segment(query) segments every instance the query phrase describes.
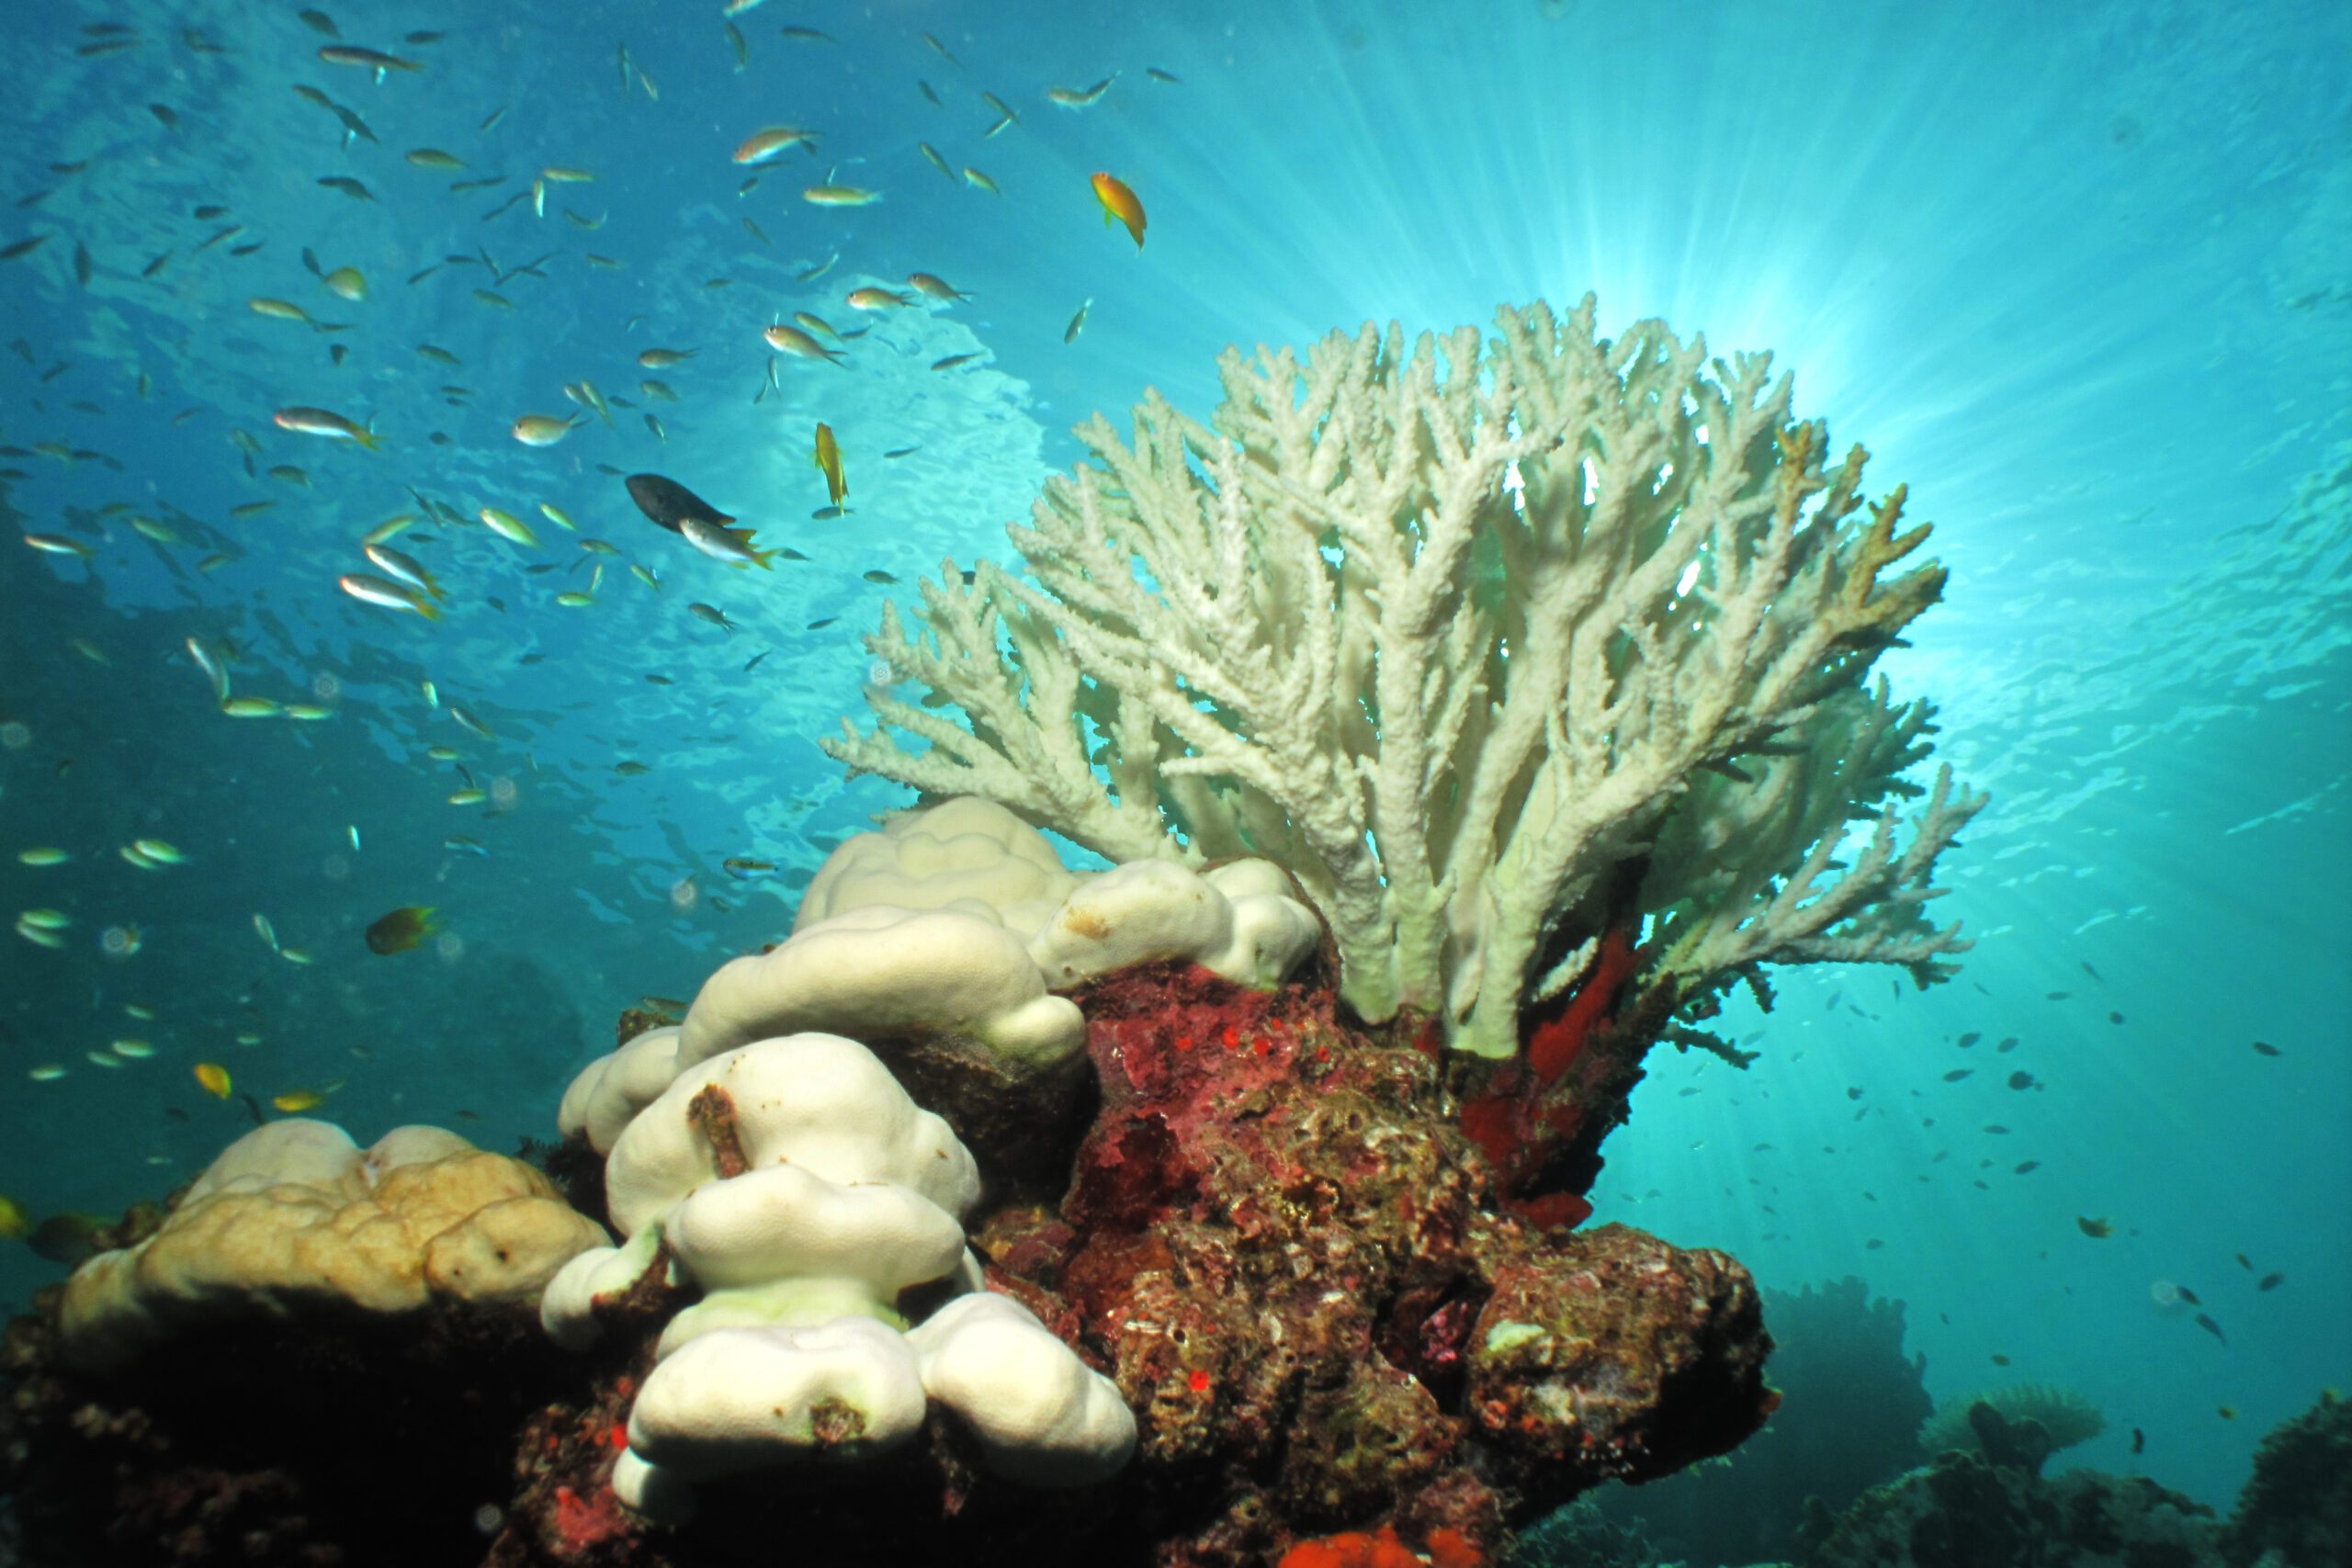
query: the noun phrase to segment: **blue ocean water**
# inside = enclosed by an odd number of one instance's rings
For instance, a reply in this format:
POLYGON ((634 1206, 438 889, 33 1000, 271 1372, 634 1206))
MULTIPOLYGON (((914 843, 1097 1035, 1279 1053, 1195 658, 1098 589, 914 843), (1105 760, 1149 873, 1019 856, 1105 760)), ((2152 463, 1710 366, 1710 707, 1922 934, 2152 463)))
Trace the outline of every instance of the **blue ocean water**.
MULTIPOLYGON (((1787 975, 1774 1014, 1733 1021, 1756 1066, 1659 1054, 1595 1196, 1600 1215, 1732 1252, 1781 1290, 1853 1274, 1898 1301, 1939 1397, 2024 1379, 2070 1385, 2107 1409, 2108 1433, 2070 1456, 2227 1505, 2263 1432, 2349 1375, 2352 836, 2346 828, 2352 686, 2352 15, 2340 6, 1392 5, 807 5, 327 6, 334 39, 292 4, 60 5, 15 17, 1 249, 0 434, 10 532, 62 536, 87 554, 0 549, 0 908, 68 915, 62 945, 0 948, 0 1190, 32 1214, 113 1211, 187 1179, 272 1096, 315 1092, 352 1129, 438 1121, 492 1148, 551 1134, 554 1096, 640 995, 686 997, 718 961, 781 935, 806 872, 903 791, 843 776, 815 747, 880 679, 858 639, 943 560, 1011 559, 1001 529, 1078 450, 1068 427, 1156 389, 1205 413, 1219 351, 1397 318, 1415 330, 1487 321, 1498 303, 1598 295, 1608 329, 1652 315, 1794 369, 1799 410, 1872 448, 1874 487, 1906 479, 1951 585, 1883 670, 1943 706, 1939 752, 1996 799, 1949 862, 1946 905, 1978 941, 1958 979, 1922 996, 1873 972, 1787 975), (805 558, 746 571, 698 555, 636 511, 619 476, 665 472, 805 558), (398 515, 451 600, 438 624, 340 592, 367 533, 398 515), (840 366, 772 357, 762 331, 805 310, 848 333, 840 366), (223 654, 232 694, 326 709, 319 719, 225 715, 189 640, 223 654), (441 929, 410 953, 376 954, 361 933, 387 910, 426 905, 441 929), (1088 175, 1115 171, 1149 210, 1146 243, 1103 223, 1088 175), (848 293, 938 276, 969 299, 861 313, 848 293), (379 451, 277 427, 290 404, 371 425, 379 451), (838 434, 851 510, 835 517, 810 448, 819 421, 838 434), (730 161, 746 135, 785 123, 820 135, 764 166, 730 161), (535 546, 435 520, 425 504, 526 519, 535 546), (555 446, 513 440, 520 415, 579 415, 555 446), (323 62, 338 42, 390 51, 416 71, 323 62), (880 193, 865 207, 805 201, 823 181, 880 193), (183 857, 153 869, 118 852, 146 838, 183 857), (566 400, 589 380, 610 421, 566 400), (2163 1288, 2189 1286, 2218 1334, 2163 1288), (1046 96, 1110 82, 1085 107, 1046 96)), ((0 1297, 15 1303, 62 1269, 17 1247, 0 1251, 0 1297)))

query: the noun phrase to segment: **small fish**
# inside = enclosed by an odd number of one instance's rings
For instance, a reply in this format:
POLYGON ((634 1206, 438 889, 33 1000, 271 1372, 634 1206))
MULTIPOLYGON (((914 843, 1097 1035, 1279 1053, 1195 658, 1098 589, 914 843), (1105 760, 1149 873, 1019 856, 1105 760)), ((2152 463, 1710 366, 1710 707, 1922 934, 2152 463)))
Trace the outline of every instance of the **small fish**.
POLYGON ((1128 186, 1106 172, 1097 172, 1091 175, 1092 189, 1103 210, 1106 226, 1114 220, 1125 226, 1140 251, 1143 246, 1146 223, 1145 210, 1139 199, 1128 186))
POLYGON ((764 164, 796 146, 808 146, 814 152, 815 132, 789 126, 773 126, 755 131, 738 145, 732 155, 732 161, 739 164, 751 165, 764 164))
POLYGON ((952 65, 957 65, 960 70, 960 63, 941 40, 929 31, 922 31, 920 35, 923 42, 952 65))
POLYGON ((248 309, 256 313, 274 318, 310 322, 311 319, 303 308, 288 301, 265 297, 254 297, 248 299, 248 309))
POLYGON ((500 508, 483 507, 478 513, 479 519, 492 532, 513 543, 529 547, 537 547, 538 541, 535 533, 525 521, 500 508))
POLYGON ((681 532, 684 520, 694 516, 720 526, 734 523, 737 518, 718 512, 684 486, 660 474, 641 473, 627 477, 626 485, 632 500, 645 515, 656 525, 674 533, 681 532))
POLYGON ((350 596, 377 606, 416 614, 429 620, 439 620, 441 612, 437 607, 398 583, 368 574, 353 573, 338 578, 338 586, 350 596))
POLYGON ((743 857, 731 857, 722 861, 722 867, 731 876, 739 880, 750 881, 773 876, 777 869, 774 863, 765 861, 743 857))
POLYGON ((680 350, 657 347, 642 351, 636 358, 641 368, 651 370, 665 369, 680 364, 698 355, 699 349, 680 350))
POLYGON ((2199 1313, 2193 1318, 2197 1325, 2213 1336, 2218 1340, 2226 1344, 2226 1338, 2220 1325, 2210 1314, 2199 1313))
POLYGON ((453 835, 444 840, 444 850, 482 857, 487 857, 487 851, 478 840, 463 835, 453 835))
POLYGON ((1001 192, 995 181, 986 174, 973 166, 965 166, 961 172, 966 182, 972 186, 984 190, 992 195, 1001 197, 1001 192))
POLYGON ((1182 85, 1182 79, 1171 73, 1157 67, 1146 67, 1146 73, 1150 79, 1169 85, 1182 85))
POLYGON ((418 73, 423 69, 420 64, 375 50, 353 45, 333 45, 321 48, 317 56, 322 62, 361 68, 372 72, 377 82, 380 84, 390 72, 418 73))
POLYGON ((837 366, 843 363, 843 355, 820 343, 809 333, 797 327, 779 322, 763 331, 763 337, 768 346, 777 352, 811 359, 820 359, 837 366))
POLYGON ((194 1065, 193 1075, 203 1089, 219 1100, 227 1100, 232 1090, 232 1078, 228 1069, 217 1063, 204 1062, 194 1065))
POLYGON ((918 86, 923 96, 933 105, 937 107, 944 107, 944 103, 937 92, 927 80, 918 79, 918 86))
POLYGON ((804 200, 813 205, 831 207, 861 207, 876 203, 882 199, 881 193, 853 186, 827 183, 806 187, 802 194, 804 200))
POLYGON ((511 428, 512 436, 521 444, 536 447, 545 447, 561 441, 575 426, 572 419, 546 415, 527 414, 518 418, 511 428))
POLYGON ((272 923, 266 914, 256 912, 252 918, 254 927, 256 932, 268 947, 274 952, 279 950, 279 942, 272 923))
POLYGON ((275 1109, 286 1114, 295 1114, 316 1108, 325 1102, 325 1095, 313 1090, 295 1089, 274 1096, 270 1102, 275 1109))
POLYGON ((739 629, 718 608, 705 603, 694 602, 688 604, 689 611, 698 618, 717 626, 730 635, 739 629))
POLYGON ((1065 344, 1071 344, 1084 328, 1092 301, 1090 297, 1080 306, 1071 319, 1065 332, 1064 340, 1065 344))
POLYGON ((2271 1272, 2264 1276, 2257 1283, 2256 1288, 2259 1292, 2268 1292, 2277 1288, 2285 1282, 2286 1277, 2282 1272, 2271 1272))
POLYGON ((345 265, 322 276, 321 284, 323 288, 348 301, 362 302, 368 298, 368 287, 364 276, 358 268, 345 265))
POLYGON ((936 276, 924 272, 913 272, 907 275, 907 283, 917 291, 929 299, 950 303, 970 300, 971 296, 956 289, 936 276))
POLYGON ((447 798, 448 805, 465 807, 481 804, 488 799, 487 791, 478 786, 469 786, 451 793, 447 798))
POLYGON ((2135 1455, 2144 1452, 2145 1437, 2143 1429, 2135 1427, 2132 1429, 2132 1436, 2130 1451, 2135 1455))
POLYGON ((72 555, 86 561, 94 558, 92 550, 81 542, 61 535, 40 532, 23 534, 24 540, 32 547, 44 553, 72 555))
POLYGON ((461 728, 483 739, 496 739, 494 733, 485 723, 461 704, 452 701, 447 705, 451 718, 461 728))
POLYGON ((352 441, 370 451, 379 449, 380 440, 370 428, 330 411, 298 405, 276 410, 272 421, 280 427, 289 431, 329 438, 352 441))
POLYGON ((1112 76, 1104 78, 1083 89, 1055 87, 1047 89, 1046 96, 1049 101, 1060 107, 1075 110, 1088 107, 1099 101, 1114 83, 1117 74, 1114 71, 1112 76))
POLYGON ((2263 1055, 2276 1057, 2283 1055, 2283 1052, 2280 1048, 2263 1041, 2256 1040, 2251 1043, 2253 1050, 2263 1055))
POLYGON ((755 565, 763 570, 770 570, 770 562, 776 551, 755 548, 752 529, 733 528, 711 523, 698 517, 687 517, 681 520, 680 533, 695 549, 710 558, 733 564, 755 565))
POLYGON ((839 252, 829 254, 825 261, 815 265, 796 275, 796 280, 802 283, 814 282, 831 269, 839 261, 839 252))
POLYGON ((661 420, 654 414, 648 412, 642 415, 643 422, 648 429, 659 442, 666 444, 666 431, 661 420))
POLYGON ((33 1227, 30 1213, 17 1201, 5 1194, 0 1194, 0 1239, 16 1240, 29 1235, 33 1227))
POLYGON ((927 141, 918 141, 918 148, 923 156, 952 184, 957 177, 955 168, 927 141))
POLYGON ((109 1048, 119 1055, 129 1059, 139 1060, 151 1059, 155 1054, 155 1048, 151 1043, 137 1039, 122 1039, 112 1042, 109 1048))
POLYGON ((833 42, 831 36, 817 28, 799 25, 787 25, 780 29, 780 36, 804 41, 833 42))
POLYGON ((35 867, 49 866, 65 863, 71 859, 69 852, 60 848, 46 846, 35 846, 18 852, 17 858, 20 863, 35 867))
POLYGON ((436 907, 401 907, 383 915, 367 928, 364 938, 368 950, 379 955, 387 955, 413 950, 426 937, 436 933, 440 928, 434 919, 436 907))
POLYGON ((373 202, 377 198, 364 183, 351 176, 335 175, 319 178, 315 183, 324 187, 334 189, 356 200, 373 202))
POLYGON ((876 569, 865 571, 862 575, 865 581, 877 585, 887 586, 898 584, 899 581, 895 575, 884 570, 876 569))
POLYGON ((36 1082, 45 1082, 57 1081, 66 1076, 67 1069, 58 1064, 46 1064, 34 1066, 28 1070, 28 1077, 36 1082))
POLYGON ((874 287, 862 287, 852 290, 844 299, 853 308, 865 312, 913 306, 915 298, 907 292, 874 287))
POLYGON ((447 603, 447 596, 432 574, 413 558, 386 544, 368 544, 364 547, 364 552, 371 562, 388 576, 405 586, 428 595, 436 602, 447 603))
POLYGON ((827 423, 818 422, 815 430, 812 463, 824 477, 831 504, 841 506, 848 491, 839 447, 833 432, 827 423))
POLYGON ((2094 1218, 2078 1216, 2076 1222, 2078 1227, 2085 1235, 2097 1239, 2108 1238, 2113 1235, 2113 1224, 2105 1218, 2094 1218))
POLYGON ((274 699, 248 695, 230 697, 220 704, 221 710, 227 716, 245 718, 279 716, 283 711, 282 705, 274 699))
POLYGON ((96 1233, 100 1225, 109 1223, 101 1217, 80 1213, 64 1213, 49 1216, 33 1228, 25 1240, 28 1248, 45 1260, 69 1268, 77 1266, 100 1251, 96 1233))
POLYGON ((463 160, 447 152, 434 147, 423 147, 411 150, 404 154, 406 161, 415 166, 439 171, 460 171, 468 167, 463 160))
POLYGON ((984 357, 984 352, 972 352, 947 356, 933 362, 929 368, 934 371, 944 371, 984 357))
POLYGON ((983 101, 1001 117, 998 124, 986 132, 983 136, 992 136, 1008 126, 1018 123, 1018 115, 1009 105, 990 92, 983 91, 979 95, 983 101))

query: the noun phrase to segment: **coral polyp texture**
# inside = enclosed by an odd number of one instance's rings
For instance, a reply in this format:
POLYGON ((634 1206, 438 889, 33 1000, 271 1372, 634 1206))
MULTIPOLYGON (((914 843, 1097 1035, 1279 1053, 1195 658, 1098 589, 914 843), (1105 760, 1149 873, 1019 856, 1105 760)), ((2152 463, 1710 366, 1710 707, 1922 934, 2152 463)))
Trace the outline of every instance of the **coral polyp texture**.
POLYGON ((1939 774, 1905 830, 1894 800, 1924 792, 1900 775, 1925 756, 1929 711, 1865 683, 1871 662, 1941 592, 1940 566, 1905 565, 1929 530, 1904 525, 1904 491, 1865 502, 1861 448, 1831 462, 1826 426, 1792 418, 1792 382, 1761 354, 1720 360, 1654 321, 1600 338, 1590 297, 1564 317, 1540 303, 1408 346, 1400 327, 1330 335, 1307 354, 1227 351, 1220 365, 1226 398, 1205 425, 1149 396, 1127 441, 1099 415, 1078 429, 1094 460, 1049 483, 1029 525, 1010 530, 1029 580, 986 562, 924 585, 919 633, 888 610, 871 650, 947 707, 873 693, 877 730, 827 741, 832 756, 937 796, 983 795, 1118 863, 1263 855, 1292 874, 1337 942, 1342 998, 1368 1022, 1408 1011, 1441 1018, 1453 1045, 1487 1057, 1517 1054, 1528 1004, 1572 987, 1599 963, 1609 933, 1644 926, 1638 964, 1697 1018, 1724 987, 1768 964, 1831 960, 1902 964, 1925 984, 1964 942, 1924 917, 1936 857, 1981 803, 1939 774), (1852 818, 1870 823, 1862 846, 1838 858, 1852 818))

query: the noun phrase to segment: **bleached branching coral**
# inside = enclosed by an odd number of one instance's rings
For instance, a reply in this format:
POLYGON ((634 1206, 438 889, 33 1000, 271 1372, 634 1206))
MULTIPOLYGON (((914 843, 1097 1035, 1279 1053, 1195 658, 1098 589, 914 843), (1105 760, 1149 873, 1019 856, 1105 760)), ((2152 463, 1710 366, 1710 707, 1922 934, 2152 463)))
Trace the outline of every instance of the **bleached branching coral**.
POLYGON ((1941 783, 1907 840, 1883 818, 1863 859, 1835 876, 1838 829, 1889 793, 1885 749, 1807 757, 1849 743, 1870 663, 1941 591, 1939 565, 1895 570, 1929 532, 1902 525, 1904 491, 1865 507, 1860 447, 1831 467, 1825 427, 1791 419, 1791 380, 1760 354, 1719 360, 1653 321, 1600 339, 1590 297, 1564 318, 1542 304, 1499 311, 1492 336, 1468 327, 1407 344, 1399 327, 1331 335, 1308 353, 1226 354, 1223 403, 1206 426, 1150 394, 1126 442, 1099 415, 1078 430, 1096 461, 1048 484, 1030 525, 1011 530, 1033 581, 989 564, 923 585, 924 636, 888 610, 870 649, 961 713, 875 693, 877 731, 829 741, 834 757, 935 795, 980 795, 1117 861, 1262 855, 1290 870, 1333 930, 1347 1000, 1374 1021, 1408 1008, 1442 1016, 1457 1047, 1510 1055, 1530 990, 1568 985, 1604 926, 1666 915, 1645 952, 1695 1002, 1755 964, 1839 956, 1921 964, 1964 944, 1917 918, 1935 857, 1979 803, 1941 783), (1683 872, 1622 887, 1675 818, 1683 872), (1758 827, 1721 865, 1689 852, 1758 827))

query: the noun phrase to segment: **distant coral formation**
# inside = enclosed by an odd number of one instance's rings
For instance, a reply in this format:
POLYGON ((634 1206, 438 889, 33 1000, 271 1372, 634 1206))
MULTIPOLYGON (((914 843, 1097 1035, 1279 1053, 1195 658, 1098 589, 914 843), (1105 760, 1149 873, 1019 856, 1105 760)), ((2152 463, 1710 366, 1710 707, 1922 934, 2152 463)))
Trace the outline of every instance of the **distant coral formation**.
POLYGON ((1986 1404, 2010 1425, 2032 1421, 2046 1434, 2049 1452, 2085 1443, 2106 1429, 2104 1412, 2076 1391, 2041 1382, 2024 1382, 1960 1396, 1942 1403, 1918 1428, 1918 1447, 1929 1457, 1949 1450, 1982 1451, 1983 1442, 1971 1413, 1977 1404, 1986 1404))
POLYGON ((1896 802, 1923 791, 1900 776, 1927 755, 1930 711, 1868 682, 1874 658, 1939 595, 1945 574, 1933 561, 1896 570, 1929 533, 1904 524, 1903 489, 1865 505, 1860 447, 1831 464, 1826 427, 1792 419, 1792 382, 1759 354, 1720 360, 1654 321, 1602 339, 1590 296, 1565 317, 1540 303, 1408 346, 1399 327, 1330 335, 1308 353, 1226 354, 1223 403, 1204 426, 1155 396, 1137 408, 1131 443, 1098 415, 1078 431, 1096 460, 1049 484, 1030 525, 1011 530, 1034 581, 986 563, 923 586, 922 636, 888 611, 870 649, 930 699, 871 693, 880 729, 828 741, 834 757, 940 796, 981 795, 1119 862, 1266 855, 1294 874, 1337 942, 1342 998, 1369 1022, 1408 1010, 1440 1019, 1455 1047, 1498 1059, 1519 1053, 1527 1005, 1571 988, 1603 962, 1608 940, 1646 923, 1637 966, 1668 986, 1684 1026, 1765 964, 1826 961, 1900 964, 1925 985, 1965 942, 1925 917, 1937 857, 1983 802, 1939 774, 1905 835, 1896 802))

